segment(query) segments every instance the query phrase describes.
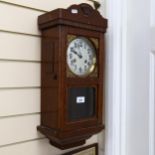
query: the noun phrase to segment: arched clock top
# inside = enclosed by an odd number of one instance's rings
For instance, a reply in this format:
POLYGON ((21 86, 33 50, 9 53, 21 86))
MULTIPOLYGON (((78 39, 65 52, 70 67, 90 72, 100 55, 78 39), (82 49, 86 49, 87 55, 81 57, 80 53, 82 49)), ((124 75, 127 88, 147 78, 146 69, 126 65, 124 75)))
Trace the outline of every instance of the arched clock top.
POLYGON ((41 29, 45 29, 51 26, 54 26, 59 24, 72 26, 77 27, 85 28, 97 31, 105 32, 107 27, 107 20, 101 16, 101 15, 98 11, 88 4, 84 3, 77 5, 75 5, 75 4, 66 9, 57 9, 40 16, 39 16, 38 20, 39 28, 41 29))

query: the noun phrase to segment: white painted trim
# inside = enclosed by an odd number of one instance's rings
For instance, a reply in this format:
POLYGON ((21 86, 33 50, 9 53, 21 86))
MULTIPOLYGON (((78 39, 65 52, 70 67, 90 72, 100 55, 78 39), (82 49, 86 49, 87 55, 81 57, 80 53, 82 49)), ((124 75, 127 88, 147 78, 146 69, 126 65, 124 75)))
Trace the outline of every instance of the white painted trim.
POLYGON ((122 81, 121 90, 121 121, 121 132, 120 130, 121 137, 121 141, 120 145, 121 149, 120 155, 125 155, 127 154, 126 145, 126 141, 127 123, 127 96, 126 87, 127 83, 126 79, 127 71, 127 0, 121 0, 122 2, 122 41, 122 48, 121 52, 122 56, 122 63, 120 67, 122 67, 122 71, 121 76, 122 74, 121 83, 122 81))
POLYGON ((154 27, 155 25, 155 8, 154 10, 155 5, 155 1, 154 0, 150 0, 150 23, 151 27, 154 27))
POLYGON ((126 0, 120 0, 116 1, 114 0, 110 0, 108 1, 107 2, 107 14, 108 22, 107 45, 107 50, 108 54, 107 63, 109 71, 107 71, 108 75, 108 84, 107 88, 108 86, 107 109, 106 107, 107 112, 106 117, 107 115, 106 122, 106 140, 105 155, 126 155, 126 42, 127 14, 127 9, 126 0))
POLYGON ((149 155, 155 155, 155 144, 154 146, 155 140, 155 94, 154 96, 155 92, 155 50, 154 52, 155 48, 154 42, 155 40, 155 17, 154 12, 155 14, 154 5, 155 7, 155 2, 154 0, 150 0, 150 34, 151 40, 150 38, 151 44, 150 61, 150 69, 149 89, 149 155))
POLYGON ((155 104, 154 106, 155 102, 155 95, 154 97, 155 91, 155 80, 154 82, 155 76, 155 53, 153 52, 151 52, 150 55, 150 76, 149 91, 149 96, 150 94, 149 99, 149 155, 154 155, 155 153, 155 149, 154 145, 155 139, 155 104))

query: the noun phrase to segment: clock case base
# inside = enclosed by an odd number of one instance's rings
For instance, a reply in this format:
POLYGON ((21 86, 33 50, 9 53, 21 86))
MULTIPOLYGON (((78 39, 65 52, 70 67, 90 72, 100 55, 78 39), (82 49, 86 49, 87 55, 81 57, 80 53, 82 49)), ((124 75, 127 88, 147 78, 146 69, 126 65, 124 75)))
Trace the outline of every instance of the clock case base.
POLYGON ((104 126, 93 127, 82 129, 81 129, 78 131, 76 130, 71 133, 72 134, 75 136, 68 136, 68 134, 67 132, 65 136, 65 132, 60 132, 58 133, 57 131, 53 130, 50 128, 49 128, 42 126, 38 126, 37 128, 42 134, 46 135, 50 142, 50 144, 60 149, 65 150, 63 149, 68 149, 74 147, 81 146, 79 145, 84 145, 86 143, 86 139, 88 139, 94 134, 99 132, 104 129, 104 126), (81 136, 81 132, 85 134, 83 134, 81 136))

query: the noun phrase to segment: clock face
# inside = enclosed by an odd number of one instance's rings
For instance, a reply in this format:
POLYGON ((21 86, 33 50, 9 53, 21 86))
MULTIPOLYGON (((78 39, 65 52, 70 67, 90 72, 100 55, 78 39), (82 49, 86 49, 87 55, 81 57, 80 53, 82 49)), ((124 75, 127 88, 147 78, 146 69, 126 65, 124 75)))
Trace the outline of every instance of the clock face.
POLYGON ((77 37, 77 38, 71 41, 68 46, 67 51, 67 62, 68 66, 72 73, 73 73, 78 76, 86 76, 90 74, 94 69, 96 64, 96 51, 93 45, 87 38, 83 37, 77 37))

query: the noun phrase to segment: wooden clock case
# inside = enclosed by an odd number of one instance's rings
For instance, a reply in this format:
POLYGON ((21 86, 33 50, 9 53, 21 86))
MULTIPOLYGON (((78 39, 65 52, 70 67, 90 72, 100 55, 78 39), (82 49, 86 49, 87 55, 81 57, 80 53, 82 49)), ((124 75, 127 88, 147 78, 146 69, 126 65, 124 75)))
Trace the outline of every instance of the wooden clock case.
POLYGON ((42 33, 42 49, 41 72, 41 125, 36 128, 49 139, 51 144, 61 149, 65 149, 84 144, 86 139, 90 138, 94 134, 100 132, 104 127, 102 117, 103 119, 103 99, 104 93, 103 89, 104 85, 104 69, 105 47, 104 34, 106 30, 107 26, 107 20, 102 17, 99 12, 95 10, 88 4, 83 3, 79 5, 73 5, 66 9, 57 9, 43 15, 39 16, 38 20, 39 28, 42 33), (80 36, 85 37, 92 41, 96 49, 97 62, 95 70, 89 76, 83 77, 79 77, 72 74, 67 66, 66 59, 66 50, 68 45, 71 40, 80 36), (72 110, 68 105, 69 96, 69 90, 72 91, 72 88, 86 88, 91 88, 95 91, 94 100, 94 108, 93 115, 84 117, 82 116, 74 119, 70 118, 68 110, 72 110))

